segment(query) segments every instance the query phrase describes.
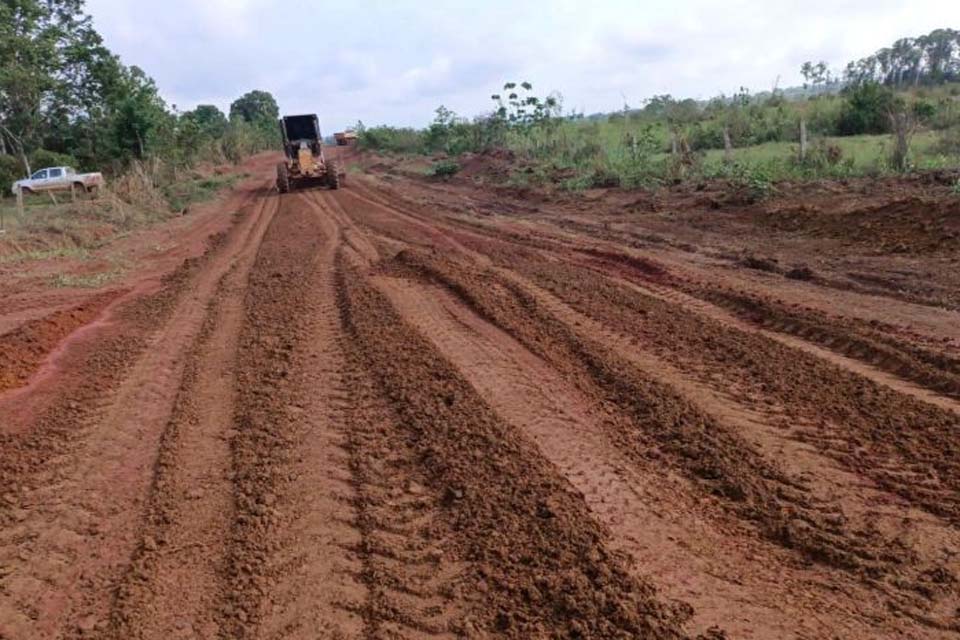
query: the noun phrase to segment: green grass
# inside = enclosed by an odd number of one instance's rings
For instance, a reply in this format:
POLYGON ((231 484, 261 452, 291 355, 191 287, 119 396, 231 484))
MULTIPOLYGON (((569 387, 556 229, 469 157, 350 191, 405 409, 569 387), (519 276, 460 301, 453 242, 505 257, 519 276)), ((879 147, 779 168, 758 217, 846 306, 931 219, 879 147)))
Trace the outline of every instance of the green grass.
POLYGON ((170 204, 171 208, 176 211, 182 211, 192 204, 209 200, 215 197, 222 189, 231 187, 244 175, 230 174, 226 175, 186 180, 169 185, 162 190, 164 196, 170 204))
MULTIPOLYGON (((839 147, 842 151, 844 159, 852 159, 855 172, 865 172, 883 166, 889 156, 892 145, 891 135, 862 135, 846 137, 828 137, 823 139, 827 144, 839 147)), ((797 156, 799 144, 786 142, 773 142, 749 147, 733 149, 732 156, 734 161, 757 165, 769 165, 797 156)), ((920 166, 940 157, 934 150, 937 139, 936 132, 920 132, 913 138, 911 149, 916 164, 920 166)), ((722 162, 724 155, 723 150, 706 150, 705 159, 707 163, 722 162)), ((811 141, 811 146, 817 145, 818 140, 811 141)))

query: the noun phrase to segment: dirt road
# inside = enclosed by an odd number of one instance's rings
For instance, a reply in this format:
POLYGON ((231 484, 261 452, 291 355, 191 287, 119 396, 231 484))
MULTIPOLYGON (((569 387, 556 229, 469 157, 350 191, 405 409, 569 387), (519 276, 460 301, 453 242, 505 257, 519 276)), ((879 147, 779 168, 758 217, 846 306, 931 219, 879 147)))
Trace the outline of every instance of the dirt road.
POLYGON ((842 286, 826 272, 813 282, 747 269, 720 269, 708 254, 665 243, 638 244, 639 228, 603 224, 589 211, 460 183, 440 184, 377 171, 351 176, 344 190, 275 193, 264 161, 246 187, 206 214, 221 225, 204 250, 158 280, 131 282, 41 312, 22 300, 0 344, 0 639, 72 638, 698 638, 941 638, 960 633, 960 466, 956 431, 960 424, 960 313, 912 294, 842 286))

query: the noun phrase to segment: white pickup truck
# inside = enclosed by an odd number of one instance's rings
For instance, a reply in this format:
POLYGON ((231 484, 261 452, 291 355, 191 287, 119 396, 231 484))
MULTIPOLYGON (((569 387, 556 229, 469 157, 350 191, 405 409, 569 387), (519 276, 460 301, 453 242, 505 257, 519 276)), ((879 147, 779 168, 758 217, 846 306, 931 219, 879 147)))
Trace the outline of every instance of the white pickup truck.
POLYGON ((31 177, 16 181, 12 187, 12 191, 15 196, 20 190, 25 194, 56 190, 68 190, 74 187, 82 191, 92 192, 97 190, 103 183, 102 173, 78 173, 71 167, 62 166, 41 169, 33 173, 31 177))

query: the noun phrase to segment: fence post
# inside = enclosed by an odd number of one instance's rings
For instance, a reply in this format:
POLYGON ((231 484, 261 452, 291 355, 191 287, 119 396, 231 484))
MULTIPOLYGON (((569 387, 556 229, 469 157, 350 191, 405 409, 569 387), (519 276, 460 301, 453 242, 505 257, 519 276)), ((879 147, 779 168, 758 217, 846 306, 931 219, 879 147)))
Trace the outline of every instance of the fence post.
POLYGON ((24 216, 24 205, 23 188, 20 186, 17 190, 16 200, 17 208, 17 212, 18 218, 22 219, 24 216))
POLYGON ((800 158, 800 162, 803 163, 806 157, 808 148, 807 133, 805 118, 801 117, 799 126, 800 140, 800 147, 799 152, 800 158))
POLYGON ((724 154, 724 161, 728 163, 732 162, 732 144, 729 132, 729 128, 725 125, 723 128, 724 154))

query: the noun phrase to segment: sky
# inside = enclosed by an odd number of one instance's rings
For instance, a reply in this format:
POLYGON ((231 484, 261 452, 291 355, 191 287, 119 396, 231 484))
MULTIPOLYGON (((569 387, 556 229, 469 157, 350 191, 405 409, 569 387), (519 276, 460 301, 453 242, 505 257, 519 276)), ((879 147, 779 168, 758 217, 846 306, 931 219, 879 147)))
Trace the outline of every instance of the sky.
POLYGON ((464 117, 491 111, 491 97, 508 81, 530 81, 536 94, 561 93, 565 110, 589 113, 642 105, 645 98, 660 94, 703 99, 745 87, 754 92, 802 84, 799 68, 805 60, 825 60, 835 70, 904 36, 915 36, 940 27, 960 28, 960 3, 947 0, 792 1, 682 0, 648 2, 617 0, 531 2, 522 0, 447 1, 167 0, 158 3, 129 0, 87 0, 87 8, 107 46, 127 64, 140 66, 156 80, 166 101, 184 112, 200 104, 214 104, 227 111, 232 100, 253 88, 274 94, 283 114, 318 113, 325 131, 340 130, 361 120, 367 125, 424 126, 441 103, 464 117))

